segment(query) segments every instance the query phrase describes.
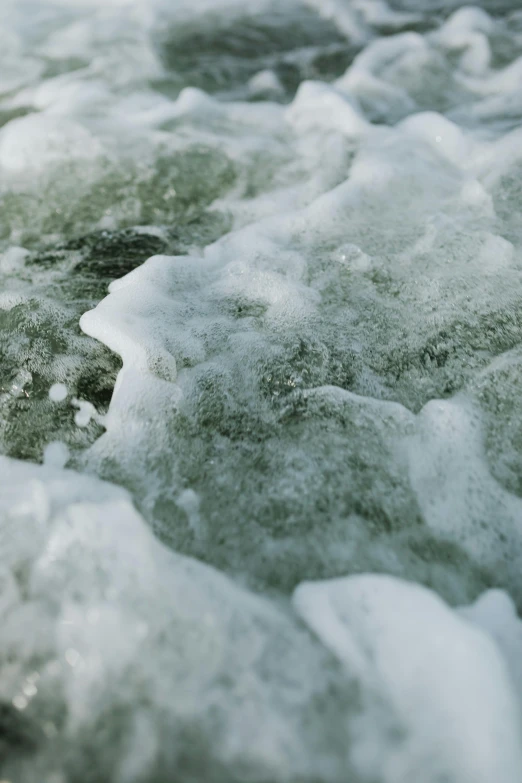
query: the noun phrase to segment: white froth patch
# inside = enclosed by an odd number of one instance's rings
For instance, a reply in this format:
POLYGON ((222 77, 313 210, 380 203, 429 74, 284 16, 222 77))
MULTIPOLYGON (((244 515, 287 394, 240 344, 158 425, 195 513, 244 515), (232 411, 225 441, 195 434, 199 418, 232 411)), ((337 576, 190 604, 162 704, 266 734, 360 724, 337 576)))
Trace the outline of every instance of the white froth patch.
POLYGON ((65 467, 66 464, 69 458, 69 451, 65 443, 58 441, 54 441, 47 445, 44 450, 44 464, 50 467, 59 469, 65 467))
POLYGON ((506 490, 491 475, 484 455, 480 414, 463 398, 459 400, 429 402, 419 414, 417 433, 408 443, 411 482, 427 525, 446 540, 458 542, 477 562, 486 567, 502 562, 504 569, 516 571, 522 548, 522 530, 519 523, 522 518, 522 500, 506 490), (502 534, 504 530, 508 535, 508 539, 502 534))
POLYGON ((4 253, 0 254, 0 272, 4 274, 11 274, 19 272, 23 269, 26 259, 30 252, 24 248, 15 246, 13 247, 9 247, 4 253))
MULTIPOLYGON (((343 761, 335 749, 330 762, 325 755, 331 741, 314 704, 328 656, 290 617, 265 599, 250 595, 213 569, 164 549, 132 506, 127 493, 116 487, 53 465, 37 466, 0 458, 0 469, 10 491, 0 498, 0 611, 3 623, 0 650, 1 689, 18 710, 33 714, 44 694, 48 704, 67 716, 64 726, 49 715, 42 726, 47 739, 38 761, 42 776, 66 770, 61 749, 66 741, 68 752, 81 755, 85 740, 99 751, 92 763, 103 778, 151 779, 168 763, 175 770, 183 761, 186 745, 182 740, 185 731, 197 729, 204 764, 229 769, 266 770, 273 778, 304 777, 312 770, 318 779, 328 778, 332 768, 342 775, 343 761), (99 741, 110 713, 119 737, 107 745, 99 741), (14 576, 23 564, 28 585, 22 594, 14 576), (210 712, 219 715, 219 741, 215 740, 215 724, 207 722, 210 712), (7 649, 17 654, 14 667, 4 656, 7 649), (302 720, 304 714, 315 725, 311 734, 302 720)), ((194 508, 194 498, 188 491, 180 502, 189 510, 194 508)), ((34 757, 22 758, 22 773, 30 772, 34 757)), ((336 712, 341 723, 349 717, 345 706, 336 712)))
POLYGON ((475 624, 494 639, 502 653, 507 664, 519 703, 522 705, 522 658, 520 654, 522 647, 522 622, 518 616, 514 602, 508 594, 500 590, 490 590, 480 596, 473 605, 458 609, 461 615, 475 624))
POLYGON ((283 93, 284 91, 280 81, 275 72, 267 69, 256 74, 250 79, 248 85, 250 90, 253 95, 264 94, 269 94, 271 93, 277 95, 283 93))
POLYGON ((61 402, 66 399, 68 393, 67 386, 61 383, 57 383, 52 385, 49 391, 49 397, 52 402, 61 402))
POLYGON ((98 414, 94 406, 90 402, 73 398, 72 403, 78 410, 74 418, 76 426, 83 428, 88 426, 92 419, 99 421, 101 418, 98 414))
POLYGON ((364 778, 378 779, 386 783, 408 783, 420 780, 432 783, 444 779, 466 783, 515 783, 522 774, 521 726, 519 708, 505 662, 498 648, 489 636, 461 619, 429 590, 387 577, 369 575, 301 585, 294 594, 293 602, 296 609, 311 628, 345 665, 348 671, 357 672, 365 687, 366 713, 357 729, 355 755, 364 778), (386 735, 394 727, 397 734, 386 735))
POLYGON ((433 146, 452 163, 461 168, 465 168, 469 163, 469 158, 473 151, 473 144, 463 133, 457 125, 449 121, 441 115, 434 112, 427 112, 414 115, 401 122, 399 127, 413 136, 423 139, 433 146))
POLYGON ((354 101, 350 101, 346 96, 333 88, 320 82, 303 82, 300 86, 296 96, 287 113, 287 120, 300 131, 309 131, 315 128, 327 128, 331 130, 337 130, 349 136, 356 136, 367 131, 367 123, 357 109, 354 101))
POLYGON ((37 114, 10 121, 0 132, 0 165, 8 176, 29 176, 62 161, 67 158, 89 160, 95 159, 100 154, 100 146, 84 127, 74 121, 37 114))

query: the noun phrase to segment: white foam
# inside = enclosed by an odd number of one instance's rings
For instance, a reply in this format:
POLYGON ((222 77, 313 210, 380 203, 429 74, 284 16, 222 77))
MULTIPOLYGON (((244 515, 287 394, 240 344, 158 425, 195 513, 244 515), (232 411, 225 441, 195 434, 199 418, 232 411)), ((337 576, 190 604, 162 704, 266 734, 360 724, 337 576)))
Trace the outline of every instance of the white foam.
POLYGON ((356 756, 363 776, 389 783, 448 780, 489 783, 493 780, 514 783, 522 773, 521 730, 519 708, 505 664, 497 647, 488 636, 462 620, 428 590, 387 577, 369 575, 301 585, 294 594, 294 605, 301 616, 351 672, 355 671, 366 685, 366 714, 358 728, 356 756))
MULTIPOLYGON (((9 714, 6 780, 83 780, 87 757, 94 777, 124 783, 157 779, 425 783, 518 783, 522 777, 520 723, 522 639, 515 607, 521 604, 520 370, 522 253, 520 18, 440 4, 372 0, 291 1, 241 0, 4 0, 0 8, 0 43, 6 56, 0 79, 0 330, 0 445, 4 451, 43 460, 43 467, 0 457, 0 722, 9 714), (146 236, 170 247, 111 284, 108 296, 81 317, 80 328, 123 359, 107 416, 86 389, 97 391, 73 316, 118 269, 128 269, 146 236), (434 589, 374 574, 331 581, 306 581, 363 571, 407 577, 434 589), (313 633, 303 629, 285 598, 300 581, 292 605, 313 633), (95 478, 97 473, 130 488, 139 514, 126 491, 95 478), (171 551, 176 548, 228 573, 171 551)), ((100 364, 105 393, 115 363, 100 364)))
POLYGON ((269 94, 271 93, 277 95, 283 93, 284 91, 281 83, 275 72, 267 69, 259 72, 252 77, 249 81, 249 88, 253 95, 262 94, 269 94))
POLYGON ((71 402, 78 410, 74 418, 75 423, 79 428, 87 427, 93 418, 101 423, 101 418, 98 414, 93 404, 87 401, 75 399, 74 397, 71 402))
POLYGON ((430 401, 419 414, 418 433, 409 444, 411 481, 426 522, 447 540, 456 541, 472 554, 474 560, 485 566, 502 562, 505 569, 516 569, 522 542, 519 522, 522 517, 522 500, 504 489, 492 476, 483 453, 479 412, 463 401, 430 401))
POLYGON ((52 385, 49 391, 49 398, 54 402, 60 402, 66 399, 68 393, 66 384, 57 383, 52 385))
POLYGON ((46 446, 44 450, 44 464, 56 468, 62 468, 67 464, 69 457, 69 451, 66 445, 60 441, 53 441, 46 446))
POLYGON ((473 605, 459 609, 462 616, 476 624, 493 638, 501 651, 507 664, 519 702, 522 706, 522 660, 520 656, 520 652, 522 641, 522 623, 517 615, 516 608, 512 600, 505 592, 498 590, 490 590, 480 596, 473 605))
POLYGON ((74 122, 35 115, 30 115, 10 122, 0 133, 0 165, 11 176, 16 176, 33 174, 40 169, 60 162, 68 157, 92 160, 99 154, 99 147, 83 127, 74 122))
MULTIPOLYGON (((0 687, 3 699, 8 699, 22 716, 33 714, 42 698, 53 710, 45 719, 46 745, 38 756, 41 775, 65 774, 60 742, 67 742, 68 752, 80 755, 84 740, 107 727, 107 712, 122 711, 122 719, 115 718, 119 738, 105 747, 95 762, 97 771, 126 780, 152 776, 167 763, 177 768, 185 754, 185 742, 171 742, 197 723, 204 763, 224 768, 269 769, 272 775, 307 774, 313 769, 319 778, 332 769, 320 746, 331 742, 313 705, 326 654, 295 622, 265 599, 253 597, 214 570, 165 550, 140 518, 124 490, 52 465, 36 466, 0 458, 1 476, 10 492, 0 499, 0 547, 2 554, 0 605, 2 636, 0 644, 0 687), (312 719, 311 753, 301 739, 301 716, 312 719), (219 715, 219 740, 206 718, 215 709, 219 715), (27 587, 21 592, 15 575, 23 563, 27 587), (7 656, 10 650, 18 652, 14 667, 7 656), (65 714, 65 726, 53 716, 65 714), (145 692, 147 705, 137 706, 145 692), (123 716, 131 706, 130 720, 123 716)), ((17 769, 30 776, 32 760, 28 755, 17 769)), ((343 759, 338 755, 333 768, 342 769, 343 759)), ((194 505, 186 493, 184 505, 194 505)))

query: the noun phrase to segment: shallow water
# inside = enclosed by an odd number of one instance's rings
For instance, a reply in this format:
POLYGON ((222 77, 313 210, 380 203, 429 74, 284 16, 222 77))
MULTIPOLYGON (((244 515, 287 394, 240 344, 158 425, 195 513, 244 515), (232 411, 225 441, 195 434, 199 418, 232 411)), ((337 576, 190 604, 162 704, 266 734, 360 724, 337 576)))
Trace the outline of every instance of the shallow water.
POLYGON ((137 782, 518 783, 522 778, 521 558, 522 552, 522 12, 514 1, 492 0, 473 8, 454 1, 271 0, 4 0, 0 10, 0 474, 0 774, 13 783, 137 782))

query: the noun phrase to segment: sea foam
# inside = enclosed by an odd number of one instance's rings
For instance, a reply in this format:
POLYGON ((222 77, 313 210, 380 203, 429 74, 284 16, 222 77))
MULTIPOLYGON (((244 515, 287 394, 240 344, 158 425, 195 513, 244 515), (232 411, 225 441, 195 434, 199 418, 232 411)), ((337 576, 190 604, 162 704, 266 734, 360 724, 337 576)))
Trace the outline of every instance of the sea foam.
POLYGON ((6 780, 28 783, 251 781, 330 783, 519 783, 522 776, 520 576, 522 503, 522 252, 521 129, 522 16, 514 3, 492 0, 470 8, 454 2, 210 0, 170 3, 165 0, 4 0, 0 12, 0 42, 6 54, 0 85, 0 770, 6 780))

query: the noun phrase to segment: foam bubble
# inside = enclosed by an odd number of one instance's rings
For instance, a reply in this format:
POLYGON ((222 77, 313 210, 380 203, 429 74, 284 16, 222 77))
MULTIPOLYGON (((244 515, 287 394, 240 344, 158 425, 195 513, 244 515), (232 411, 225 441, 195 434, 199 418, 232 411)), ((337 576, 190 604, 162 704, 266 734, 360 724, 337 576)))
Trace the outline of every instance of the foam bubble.
POLYGON ((54 441, 47 445, 44 450, 44 464, 57 468, 61 468, 65 466, 69 458, 69 452, 66 445, 60 441, 54 441))
POLYGON ((67 388, 65 384, 58 383, 52 385, 49 391, 49 398, 54 402, 61 402, 66 399, 68 393, 67 388))

